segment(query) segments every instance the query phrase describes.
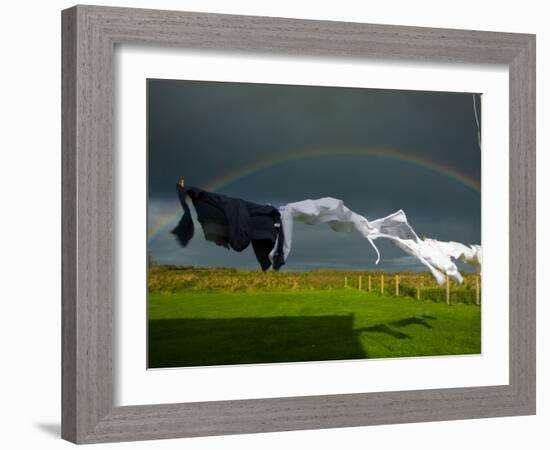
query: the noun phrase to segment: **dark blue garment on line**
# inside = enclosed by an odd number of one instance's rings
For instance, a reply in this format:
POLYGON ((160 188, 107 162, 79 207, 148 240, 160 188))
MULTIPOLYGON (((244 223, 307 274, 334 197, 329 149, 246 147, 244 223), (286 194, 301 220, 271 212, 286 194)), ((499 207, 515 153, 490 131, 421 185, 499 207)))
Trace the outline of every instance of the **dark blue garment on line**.
POLYGON ((240 199, 206 191, 195 187, 182 187, 177 183, 177 191, 184 213, 176 228, 171 231, 177 238, 182 247, 186 246, 193 236, 194 232, 194 225, 186 199, 190 197, 197 214, 197 219, 201 225, 206 239, 226 248, 241 252, 251 244, 262 270, 267 270, 272 264, 268 256, 277 242, 277 247, 273 259, 273 269, 278 270, 284 263, 284 257, 282 249, 284 241, 283 230, 281 226, 279 210, 272 205, 262 205, 240 199))

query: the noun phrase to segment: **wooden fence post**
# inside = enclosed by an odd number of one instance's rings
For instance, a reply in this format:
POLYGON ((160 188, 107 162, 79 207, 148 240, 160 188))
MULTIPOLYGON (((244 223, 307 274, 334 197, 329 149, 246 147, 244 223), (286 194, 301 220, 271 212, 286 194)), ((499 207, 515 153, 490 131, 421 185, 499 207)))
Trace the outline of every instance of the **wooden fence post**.
POLYGON ((447 305, 450 305, 450 284, 448 275, 446 275, 446 301, 447 305))
POLYGON ((417 300, 420 300, 420 277, 417 275, 416 279, 417 283, 416 296, 417 300))
POLYGON ((362 277, 363 276, 359 275, 358 284, 358 290, 361 291, 362 289, 362 277))
POLYGON ((385 293, 384 292, 384 276, 385 275, 381 274, 381 285, 380 283, 381 294, 385 293))
POLYGON ((480 273, 476 274, 476 288, 475 292, 476 296, 476 305, 479 305, 480 303, 480 273))
POLYGON ((347 274, 344 278, 344 288, 347 288, 348 284, 347 274))
POLYGON ((369 273, 368 278, 368 292, 371 293, 371 276, 369 273))
POLYGON ((395 278, 395 295, 398 296, 399 296, 399 277, 396 273, 395 278))

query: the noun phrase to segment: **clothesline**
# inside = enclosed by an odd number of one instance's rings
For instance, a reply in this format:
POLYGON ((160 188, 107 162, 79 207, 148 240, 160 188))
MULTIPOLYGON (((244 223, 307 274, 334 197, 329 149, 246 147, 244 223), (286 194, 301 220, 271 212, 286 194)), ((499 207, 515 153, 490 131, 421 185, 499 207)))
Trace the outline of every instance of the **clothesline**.
POLYGON ((264 271, 272 267, 277 270, 286 263, 291 251, 294 220, 310 225, 328 224, 331 229, 338 232, 357 232, 371 244, 377 254, 376 265, 380 259, 380 254, 374 242, 377 239, 388 239, 405 252, 414 256, 428 268, 439 284, 445 283, 445 275, 461 284, 464 279, 453 261, 460 260, 479 269, 481 265, 481 245, 466 245, 456 242, 443 242, 432 239, 420 239, 408 222, 404 211, 400 210, 385 217, 371 221, 349 209, 341 200, 329 197, 305 200, 284 205, 277 208, 271 205, 261 205, 220 194, 212 193, 193 187, 184 187, 178 183, 178 195, 185 214, 172 232, 184 248, 193 236, 194 226, 186 200, 188 196, 193 203, 206 239, 226 248, 241 252, 251 244, 258 261, 264 271))

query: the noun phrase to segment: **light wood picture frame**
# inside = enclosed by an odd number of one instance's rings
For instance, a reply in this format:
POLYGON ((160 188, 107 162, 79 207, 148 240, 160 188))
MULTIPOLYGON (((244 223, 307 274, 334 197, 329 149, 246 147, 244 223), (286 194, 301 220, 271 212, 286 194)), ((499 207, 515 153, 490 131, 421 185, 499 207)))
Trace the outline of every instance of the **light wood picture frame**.
POLYGON ((62 12, 62 424, 62 438, 77 443, 89 443, 325 428, 535 414, 535 35, 244 16, 89 6, 76 6, 62 12), (504 64, 509 67, 509 171, 509 237, 510 261, 509 294, 509 381, 507 385, 386 392, 127 406, 114 406, 113 340, 115 268, 113 258, 114 228, 114 82, 113 56, 116 44, 137 44, 171 47, 338 57, 404 59, 420 61, 504 64))

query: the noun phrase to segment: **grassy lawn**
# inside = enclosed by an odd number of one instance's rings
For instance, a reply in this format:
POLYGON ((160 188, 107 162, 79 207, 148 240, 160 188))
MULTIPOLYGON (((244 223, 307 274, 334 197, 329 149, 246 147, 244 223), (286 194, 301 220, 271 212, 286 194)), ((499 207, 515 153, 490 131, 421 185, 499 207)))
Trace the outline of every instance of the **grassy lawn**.
POLYGON ((204 293, 186 292, 170 294, 150 293, 149 298, 149 368, 231 364, 309 361, 394 357, 472 354, 481 353, 481 321, 480 308, 473 305, 457 304, 451 305, 371 294, 349 289, 304 291, 233 293, 220 292, 204 293))

